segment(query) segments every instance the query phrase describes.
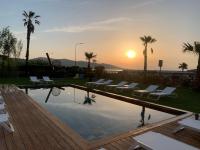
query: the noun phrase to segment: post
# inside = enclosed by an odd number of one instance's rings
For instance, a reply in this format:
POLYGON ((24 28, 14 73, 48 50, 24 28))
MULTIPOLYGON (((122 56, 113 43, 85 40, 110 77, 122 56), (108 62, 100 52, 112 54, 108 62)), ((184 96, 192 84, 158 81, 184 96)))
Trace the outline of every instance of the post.
POLYGON ((161 76, 161 69, 163 65, 163 60, 159 60, 158 65, 160 68, 160 72, 159 72, 161 76))
POLYGON ((76 43, 75 46, 75 57, 74 66, 77 66, 76 54, 77 46, 85 43, 76 43))

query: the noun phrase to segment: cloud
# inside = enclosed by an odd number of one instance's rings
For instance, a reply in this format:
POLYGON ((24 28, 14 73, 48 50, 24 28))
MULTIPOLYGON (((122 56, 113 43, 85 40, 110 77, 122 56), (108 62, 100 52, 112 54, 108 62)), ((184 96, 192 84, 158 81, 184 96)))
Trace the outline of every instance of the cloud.
POLYGON ((147 6, 158 3, 164 1, 162 0, 148 0, 143 2, 142 2, 132 6, 132 8, 139 8, 147 6))
POLYGON ((120 17, 118 18, 113 18, 101 21, 91 23, 86 25, 72 26, 62 27, 58 27, 50 29, 45 30, 44 32, 61 32, 76 33, 88 31, 103 31, 116 30, 116 27, 112 26, 115 24, 115 25, 119 23, 125 22, 129 22, 133 20, 130 18, 124 17, 120 17))

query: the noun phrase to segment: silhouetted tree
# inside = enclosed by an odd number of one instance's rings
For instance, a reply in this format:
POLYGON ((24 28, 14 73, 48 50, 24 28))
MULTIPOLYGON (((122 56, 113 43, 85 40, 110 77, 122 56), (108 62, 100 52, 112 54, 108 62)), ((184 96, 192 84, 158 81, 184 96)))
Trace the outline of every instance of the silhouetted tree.
MULTIPOLYGON (((147 54, 148 44, 156 42, 156 39, 155 39, 150 36, 144 36, 139 38, 142 40, 144 47, 143 56, 144 54, 144 71, 146 75, 147 69, 147 54)), ((153 54, 153 50, 151 47, 151 51, 153 54)))
POLYGON ((9 57, 10 57, 10 56, 16 49, 17 38, 11 33, 8 27, 4 28, 3 28, 1 32, 0 30, 0 50, 2 54, 3 55, 9 57))
POLYGON ((26 72, 27 74, 28 62, 29 58, 29 54, 30 38, 31 34, 34 33, 35 28, 34 25, 34 24, 38 24, 39 26, 40 22, 37 20, 40 16, 39 15, 35 15, 35 12, 30 11, 28 12, 24 11, 22 15, 26 18, 23 19, 24 25, 26 28, 27 26, 27 43, 26 58, 26 72))
POLYGON ((186 69, 188 69, 188 65, 184 62, 178 65, 180 66, 178 68, 182 70, 182 72, 186 69))
POLYGON ((95 58, 97 56, 92 53, 94 52, 85 52, 86 61, 87 59, 88 61, 88 70, 92 69, 91 68, 90 66, 91 62, 91 59, 95 58))
POLYGON ((196 75, 196 79, 198 87, 199 89, 200 85, 200 42, 196 42, 195 40, 194 45, 192 45, 189 43, 183 43, 183 52, 191 52, 197 55, 198 57, 198 61, 196 75))
POLYGON ((19 50, 18 49, 17 45, 18 41, 17 43, 17 38, 11 33, 8 27, 4 28, 0 31, 0 52, 3 56, 2 57, 2 67, 4 68, 5 61, 7 61, 9 64, 9 60, 8 58, 12 55, 14 56, 16 52, 17 54, 19 50))

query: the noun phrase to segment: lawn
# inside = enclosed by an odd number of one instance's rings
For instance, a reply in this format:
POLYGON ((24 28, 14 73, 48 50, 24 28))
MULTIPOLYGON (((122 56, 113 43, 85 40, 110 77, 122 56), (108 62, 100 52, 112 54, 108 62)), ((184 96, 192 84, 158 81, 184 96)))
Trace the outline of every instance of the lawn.
MULTIPOLYGON (((177 88, 176 92, 177 96, 178 97, 166 97, 162 98, 158 101, 156 101, 148 99, 144 99, 142 100, 149 101, 163 105, 190 111, 198 113, 200 113, 200 92, 196 92, 189 88, 184 88, 180 87, 182 88, 177 88)), ((8 84, 23 85, 27 85, 32 84, 29 80, 28 78, 0 78, 0 84, 8 84)), ((72 84, 85 85, 86 80, 75 79, 71 78, 67 78, 65 79, 55 79, 55 83, 58 84, 65 84, 69 83, 72 84)), ((131 92, 121 93, 114 91, 109 91, 115 93, 120 94, 131 97, 133 97, 131 92)), ((103 88, 100 89, 104 90, 103 88)))

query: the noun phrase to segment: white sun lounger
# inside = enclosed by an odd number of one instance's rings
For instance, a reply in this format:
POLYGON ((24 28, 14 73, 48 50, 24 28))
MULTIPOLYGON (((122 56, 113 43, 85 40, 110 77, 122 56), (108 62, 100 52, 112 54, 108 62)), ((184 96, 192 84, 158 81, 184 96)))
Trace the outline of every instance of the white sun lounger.
POLYGON ((199 133, 200 131, 200 120, 196 120, 192 118, 188 118, 184 119, 178 122, 180 124, 185 127, 187 127, 198 131, 199 133))
POLYGON ((174 87, 167 87, 161 91, 157 92, 153 92, 148 95, 151 96, 156 96, 157 97, 156 100, 159 100, 161 96, 162 97, 167 96, 173 95, 171 94, 177 89, 174 87))
POLYGON ((138 84, 139 83, 130 83, 132 84, 122 86, 120 87, 116 87, 117 89, 124 90, 134 89, 138 84))
POLYGON ((106 85, 111 88, 114 87, 120 87, 125 85, 126 84, 128 83, 125 81, 121 81, 120 83, 116 84, 106 85))
POLYGON ((108 80, 106 81, 105 81, 101 83, 95 83, 96 86, 103 85, 107 85, 113 82, 113 80, 108 80))
POLYGON ((6 129, 6 130, 10 132, 14 132, 14 129, 12 125, 9 121, 9 117, 8 113, 4 113, 6 114, 0 114, 0 125, 6 129))
POLYGON ((30 76, 30 78, 31 82, 36 83, 40 83, 40 80, 35 76, 30 76))
POLYGON ((143 94, 147 94, 155 91, 159 86, 157 85, 149 85, 146 89, 142 90, 134 90, 134 93, 140 94, 140 96, 143 96, 143 94))
POLYGON ((43 80, 46 82, 53 82, 53 80, 52 80, 47 76, 43 76, 43 80))
POLYGON ((100 83, 104 82, 105 79, 100 79, 94 82, 89 82, 85 83, 89 85, 90 84, 92 84, 100 83))
POLYGON ((179 141, 166 136, 162 134, 150 131, 143 134, 137 136, 132 138, 139 144, 139 145, 145 149, 158 150, 197 150, 199 149, 194 147, 179 141))

